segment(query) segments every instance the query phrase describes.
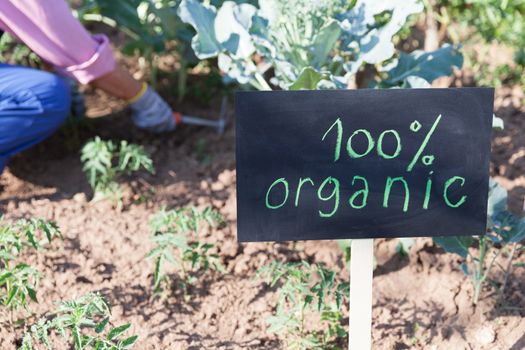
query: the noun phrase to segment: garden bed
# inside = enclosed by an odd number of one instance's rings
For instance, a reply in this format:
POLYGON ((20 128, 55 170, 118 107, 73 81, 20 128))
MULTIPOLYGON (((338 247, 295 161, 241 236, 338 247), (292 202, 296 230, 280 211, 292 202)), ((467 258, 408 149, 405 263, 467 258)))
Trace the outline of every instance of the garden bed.
MULTIPOLYGON (((322 262, 345 279, 349 278, 342 251, 335 241, 320 241, 289 243, 260 243, 238 244, 236 240, 234 129, 231 122, 224 135, 220 136, 209 130, 185 126, 170 135, 155 136, 139 131, 133 127, 126 110, 120 111, 121 104, 102 94, 88 90, 88 111, 93 129, 81 128, 75 136, 70 129, 64 129, 49 140, 14 159, 1 179, 0 207, 7 218, 38 217, 56 221, 64 235, 64 242, 53 242, 54 249, 30 258, 29 262, 41 271, 45 276, 38 290, 40 304, 31 303, 33 314, 28 323, 54 307, 53 301, 74 298, 91 291, 99 291, 106 296, 113 307, 112 323, 132 323, 131 333, 139 335, 137 349, 280 349, 284 347, 278 336, 267 333, 265 319, 273 313, 277 300, 276 290, 255 277, 256 270, 272 260, 322 262), (210 205, 223 215, 226 225, 204 231, 206 239, 215 243, 227 274, 209 273, 190 289, 193 298, 186 303, 176 290, 164 299, 153 297, 153 261, 145 258, 152 246, 148 221, 160 207, 175 208, 191 205, 201 209, 210 205), (125 183, 122 209, 118 210, 108 201, 90 202, 91 191, 83 172, 78 151, 81 144, 95 134, 104 139, 126 140, 142 144, 152 156, 157 174, 141 173, 125 183)), ((525 349, 525 270, 522 266, 512 271, 502 304, 496 304, 498 297, 492 289, 484 289, 480 303, 475 308, 472 304, 472 285, 460 270, 459 258, 436 247, 430 239, 417 239, 407 258, 395 252, 396 241, 380 239, 375 241, 377 266, 374 273, 373 342, 376 349, 525 349)), ((498 91, 495 111, 505 122, 505 131, 494 131, 491 173, 509 190, 511 211, 520 212, 525 191, 525 109, 520 103, 520 90, 505 88, 498 91)), ((1 310, 0 348, 10 350, 20 345, 24 328, 10 325, 7 320, 20 315, 1 310)), ((207 106, 188 99, 176 110, 215 119, 221 98, 216 95, 207 106)), ((521 251, 515 261, 525 263, 525 252, 521 251)), ((159 83, 168 91, 168 81, 162 78, 159 83)), ((345 308, 345 323, 349 311, 345 308)))

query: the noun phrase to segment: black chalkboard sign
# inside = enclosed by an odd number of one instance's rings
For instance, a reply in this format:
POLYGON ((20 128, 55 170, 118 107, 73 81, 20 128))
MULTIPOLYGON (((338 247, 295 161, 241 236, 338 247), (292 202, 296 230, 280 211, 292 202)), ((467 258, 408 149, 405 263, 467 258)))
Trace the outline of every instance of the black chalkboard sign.
POLYGON ((494 89, 489 88, 444 89, 335 90, 309 91, 238 92, 235 96, 236 128, 238 241, 268 241, 458 235, 482 235, 486 228, 486 218, 491 127, 494 89))

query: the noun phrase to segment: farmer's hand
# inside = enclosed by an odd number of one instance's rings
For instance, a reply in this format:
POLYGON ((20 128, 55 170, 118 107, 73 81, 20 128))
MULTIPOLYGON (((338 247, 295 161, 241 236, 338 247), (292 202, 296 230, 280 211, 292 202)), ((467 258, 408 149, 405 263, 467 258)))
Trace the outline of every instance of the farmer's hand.
POLYGON ((132 111, 132 119, 137 127, 157 133, 171 131, 175 129, 176 125, 172 110, 162 98, 151 88, 146 84, 144 82, 142 87, 138 94, 133 99, 129 100, 132 111))

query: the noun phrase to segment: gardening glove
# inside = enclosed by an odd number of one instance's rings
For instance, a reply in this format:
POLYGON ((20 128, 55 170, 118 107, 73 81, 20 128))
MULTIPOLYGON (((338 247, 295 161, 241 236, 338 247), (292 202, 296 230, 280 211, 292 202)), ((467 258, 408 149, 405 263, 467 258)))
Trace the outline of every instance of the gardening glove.
POLYGON ((141 89, 135 97, 128 101, 132 111, 132 120, 137 127, 157 133, 165 132, 174 130, 176 126, 176 122, 171 109, 163 99, 150 87, 144 82, 141 89))

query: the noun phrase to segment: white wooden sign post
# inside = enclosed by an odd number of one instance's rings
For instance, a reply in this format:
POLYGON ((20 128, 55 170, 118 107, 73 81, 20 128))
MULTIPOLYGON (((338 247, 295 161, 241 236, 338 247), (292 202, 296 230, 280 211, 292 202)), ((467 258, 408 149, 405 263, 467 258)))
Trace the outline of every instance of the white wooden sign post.
POLYGON ((349 350, 367 350, 371 349, 372 302, 373 259, 373 239, 352 239, 351 244, 350 291, 349 328, 349 350))

